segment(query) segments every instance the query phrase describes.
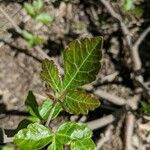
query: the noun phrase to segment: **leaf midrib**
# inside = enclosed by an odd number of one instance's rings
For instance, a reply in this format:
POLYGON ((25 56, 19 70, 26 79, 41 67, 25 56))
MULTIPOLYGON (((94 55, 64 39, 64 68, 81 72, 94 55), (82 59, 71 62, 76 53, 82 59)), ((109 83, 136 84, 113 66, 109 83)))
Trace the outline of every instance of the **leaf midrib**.
MULTIPOLYGON (((94 103, 91 102, 91 103, 84 100, 85 101, 79 101, 69 96, 66 96, 66 99, 68 97, 70 99, 75 102, 83 104, 87 104, 91 106, 92 104, 93 106, 97 103, 92 102, 94 103)), ((87 97, 87 99, 88 99, 88 98, 87 97)), ((81 100, 82 100, 82 99, 81 98, 81 100)))

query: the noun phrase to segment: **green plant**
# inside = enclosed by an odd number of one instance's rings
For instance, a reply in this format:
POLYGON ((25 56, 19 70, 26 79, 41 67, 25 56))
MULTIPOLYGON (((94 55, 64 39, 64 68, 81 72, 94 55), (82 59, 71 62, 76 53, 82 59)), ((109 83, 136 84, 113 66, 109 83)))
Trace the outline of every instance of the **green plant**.
MULTIPOLYGON (((28 3, 24 3, 24 8, 29 16, 36 21, 41 23, 45 25, 47 25, 53 21, 53 17, 44 12, 43 13, 44 4, 43 0, 34 0, 32 4, 28 3)), ((35 45, 39 45, 43 43, 44 41, 44 40, 41 36, 32 34, 32 33, 25 30, 24 29, 21 33, 21 35, 27 42, 30 47, 34 46, 35 45)))
POLYGON ((136 16, 142 16, 143 12, 143 9, 139 6, 135 5, 135 1, 133 0, 124 0, 123 3, 123 10, 126 12, 128 12, 136 16))
POLYGON ((64 145, 70 145, 70 150, 94 150, 95 148, 94 143, 91 138, 92 136, 92 132, 90 128, 85 124, 68 121, 61 124, 55 132, 49 128, 50 121, 56 118, 62 110, 67 112, 71 114, 82 114, 86 115, 89 111, 93 110, 99 106, 100 104, 99 100, 94 97, 90 94, 87 93, 80 87, 91 82, 95 80, 96 76, 99 71, 101 67, 101 63, 102 55, 101 51, 102 43, 102 37, 95 37, 90 39, 89 38, 85 38, 81 40, 76 40, 70 43, 64 51, 63 53, 64 63, 64 75, 63 79, 62 79, 56 66, 52 60, 45 59, 42 64, 42 70, 40 74, 41 78, 48 84, 52 91, 50 98, 48 98, 43 102, 42 106, 38 106, 34 94, 30 91, 27 97, 25 104, 30 114, 28 118, 31 122, 26 128, 20 130, 14 137, 14 143, 18 146, 20 150, 34 150, 41 149, 46 146, 48 150, 63 150, 64 145))
POLYGON ((25 30, 22 30, 21 34, 23 38, 27 41, 28 45, 31 47, 35 45, 39 45, 43 43, 44 41, 45 40, 41 37, 37 35, 33 35, 33 34, 25 30))
POLYGON ((150 115, 150 103, 143 101, 140 102, 141 106, 140 111, 145 114, 150 115))
POLYGON ((15 150, 14 147, 8 146, 4 146, 0 148, 0 150, 15 150))
POLYGON ((24 8, 28 14, 29 15, 34 19, 39 22, 44 23, 42 24, 47 24, 53 21, 53 17, 44 12, 43 13, 44 4, 43 0, 34 0, 32 4, 26 3, 24 4, 24 8))

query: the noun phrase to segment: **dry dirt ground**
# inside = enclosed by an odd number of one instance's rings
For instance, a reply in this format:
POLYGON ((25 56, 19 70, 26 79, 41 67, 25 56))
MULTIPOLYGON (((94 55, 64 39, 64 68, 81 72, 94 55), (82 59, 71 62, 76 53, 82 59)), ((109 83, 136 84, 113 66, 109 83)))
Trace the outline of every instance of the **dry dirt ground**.
MULTIPOLYGON (((32 20, 25 12, 22 8, 22 3, 11 1, 0 1, 0 6, 18 26, 43 36, 47 42, 42 46, 38 46, 30 49, 27 44, 15 31, 11 24, 0 11, 0 99, 0 128, 5 129, 15 129, 21 120, 26 117, 24 102, 29 90, 32 90, 36 95, 40 105, 43 96, 46 96, 45 92, 45 88, 39 77, 39 73, 41 69, 41 62, 45 57, 54 58, 62 70, 62 60, 61 53, 66 45, 71 41, 78 38, 96 36, 100 35, 104 37, 102 68, 98 76, 96 81, 89 85, 85 86, 86 92, 91 92, 100 99, 102 106, 93 112, 90 112, 88 116, 71 116, 67 114, 60 116, 63 118, 68 117, 72 120, 77 120, 83 122, 87 122, 94 132, 93 138, 97 146, 97 150, 150 150, 150 110, 148 113, 140 112, 140 101, 143 100, 149 103, 150 101, 150 94, 148 84, 150 85, 150 48, 149 41, 150 35, 147 33, 138 46, 138 52, 141 64, 137 70, 133 67, 136 62, 129 51, 134 47, 129 45, 121 23, 128 18, 129 20, 125 26, 130 32, 131 36, 131 40, 134 44, 138 38, 149 26, 149 16, 147 12, 150 7, 150 3, 147 1, 137 1, 144 9, 144 15, 141 17, 137 17, 131 14, 126 14, 121 11, 121 1, 110 1, 112 7, 122 18, 122 20, 117 20, 107 5, 106 1, 102 0, 96 1, 76 0, 66 3, 62 1, 52 2, 46 0, 45 12, 54 17, 54 21, 49 26, 44 26, 32 20), (140 83, 135 78, 142 78, 140 83)), ((61 119, 56 121, 63 121, 61 119)))

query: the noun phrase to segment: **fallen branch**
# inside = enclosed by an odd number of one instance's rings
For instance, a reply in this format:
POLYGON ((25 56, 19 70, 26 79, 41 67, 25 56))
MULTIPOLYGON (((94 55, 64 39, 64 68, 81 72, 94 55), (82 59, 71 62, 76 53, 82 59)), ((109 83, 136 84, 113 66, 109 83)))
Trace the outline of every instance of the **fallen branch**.
POLYGON ((126 112, 126 111, 125 107, 124 107, 120 108, 120 109, 115 111, 114 113, 103 117, 99 119, 94 120, 89 122, 87 122, 87 125, 93 130, 101 128, 109 124, 110 124, 115 121, 121 118, 123 114, 124 115, 126 112))
POLYGON ((100 140, 98 140, 96 149, 99 150, 100 150, 103 145, 108 141, 110 140, 113 134, 113 130, 112 132, 113 128, 113 126, 111 124, 110 127, 109 125, 104 134, 102 132, 100 140))
POLYGON ((111 114, 112 115, 108 115, 99 119, 94 120, 89 122, 87 122, 87 125, 93 130, 101 128, 109 124, 110 124, 116 120, 116 118, 111 114))
POLYGON ((85 86, 84 85, 84 90, 88 91, 86 92, 90 92, 92 93, 100 99, 105 100, 116 105, 121 106, 128 106, 134 110, 136 110, 138 108, 138 104, 140 97, 140 92, 138 95, 138 93, 131 98, 129 99, 125 99, 121 97, 119 97, 110 93, 104 91, 99 88, 96 88, 95 90, 94 85, 90 84, 85 86))
POLYGON ((121 106, 125 105, 127 100, 124 99, 120 97, 118 97, 112 94, 106 92, 100 89, 98 89, 94 91, 94 94, 100 98, 104 99, 114 104, 121 106))
POLYGON ((135 116, 134 115, 130 113, 131 114, 128 114, 126 118, 125 131, 125 150, 132 150, 132 139, 134 127, 135 121, 135 116))
POLYGON ((145 38, 149 33, 150 31, 150 26, 144 30, 141 34, 137 40, 134 44, 133 47, 134 49, 138 49, 140 45, 145 38))
POLYGON ((18 33, 21 33, 22 30, 20 28, 11 18, 3 9, 4 8, 0 7, 0 10, 2 13, 6 18, 13 26, 18 33))
POLYGON ((136 71, 141 69, 142 65, 139 55, 139 50, 138 52, 139 48, 139 47, 141 43, 150 31, 150 27, 148 27, 148 28, 144 30, 142 34, 141 34, 137 40, 132 46, 131 48, 132 48, 133 53, 136 64, 134 71, 135 70, 136 71))

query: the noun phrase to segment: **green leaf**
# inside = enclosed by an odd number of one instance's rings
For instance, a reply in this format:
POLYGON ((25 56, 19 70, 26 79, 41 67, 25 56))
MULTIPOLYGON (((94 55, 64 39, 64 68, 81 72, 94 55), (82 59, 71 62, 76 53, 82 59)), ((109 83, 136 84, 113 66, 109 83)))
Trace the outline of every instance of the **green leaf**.
POLYGON ((40 119, 36 117, 32 116, 28 116, 27 119, 28 120, 32 122, 32 123, 36 122, 40 123, 40 119))
POLYGON ((102 37, 96 37, 89 39, 90 38, 85 38, 80 41, 78 40, 76 40, 70 43, 66 49, 64 51, 64 72, 65 70, 63 86, 64 91, 74 89, 80 86, 84 85, 93 81, 96 79, 96 76, 99 71, 101 67, 101 65, 100 61, 102 57, 101 49, 102 45, 102 37))
POLYGON ((99 106, 100 105, 100 101, 97 99, 93 97, 89 94, 85 92, 81 91, 69 91, 65 96, 63 103, 63 105, 66 111, 73 114, 87 114, 89 110, 93 110, 99 106))
POLYGON ((44 41, 45 40, 41 37, 37 35, 33 35, 33 34, 25 30, 24 29, 21 33, 22 37, 27 41, 30 47, 34 46, 35 45, 39 45, 43 43, 44 41))
POLYGON ((72 141, 77 140, 82 140, 84 139, 91 138, 92 134, 92 132, 90 128, 88 127, 87 126, 87 125, 80 123, 70 122, 66 122, 62 124, 58 129, 55 135, 56 137, 56 139, 58 139, 60 144, 66 144, 72 141))
POLYGON ((150 112, 150 103, 143 101, 140 102, 141 106, 140 111, 146 113, 150 112))
POLYGON ((132 0, 124 0, 123 9, 126 11, 132 10, 134 7, 134 1, 132 0))
POLYGON ((58 102, 52 107, 50 114, 48 115, 52 118, 50 119, 55 119, 63 109, 62 108, 61 104, 58 102))
POLYGON ((42 63, 42 73, 41 71, 40 75, 42 79, 43 80, 47 82, 54 91, 60 91, 61 87, 61 79, 60 79, 58 70, 56 66, 52 60, 45 59, 42 63))
POLYGON ((11 135, 9 131, 9 134, 11 137, 15 135, 17 133, 22 129, 27 127, 28 125, 32 123, 32 122, 27 119, 23 119, 18 125, 16 129, 12 130, 12 134, 11 135))
POLYGON ((53 21, 53 17, 45 13, 41 13, 43 14, 39 14, 36 18, 37 21, 42 23, 45 24, 51 23, 53 21))
POLYGON ((52 137, 53 135, 51 131, 47 128, 40 124, 36 123, 32 124, 28 125, 29 126, 25 129, 20 130, 14 137, 14 142, 19 148, 19 150, 37 150, 42 148, 52 141, 52 137))
POLYGON ((78 140, 71 143, 71 150, 95 150, 95 145, 93 141, 91 140, 93 139, 85 139, 83 140, 78 140))
POLYGON ((34 10, 33 6, 27 3, 25 3, 24 6, 24 8, 28 14, 32 17, 34 17, 36 14, 34 10))
POLYGON ((25 102, 25 104, 28 110, 31 115, 40 119, 42 119, 39 113, 38 108, 38 103, 37 105, 36 99, 32 92, 33 91, 29 91, 27 98, 25 102))
POLYGON ((44 101, 40 109, 39 110, 40 116, 45 120, 47 120, 53 106, 53 102, 49 99, 48 99, 44 101))
POLYGON ((132 12, 134 15, 139 17, 142 16, 144 11, 143 10, 141 7, 136 6, 132 11, 132 12))
POLYGON ((21 33, 21 34, 23 37, 24 38, 27 40, 31 40, 33 37, 33 35, 27 31, 25 30, 24 29, 21 33))
POLYGON ((4 146, 4 148, 3 146, 1 150, 15 150, 15 148, 11 146, 4 146))
POLYGON ((43 43, 44 41, 44 40, 41 36, 35 35, 32 37, 34 38, 29 41, 30 45, 31 46, 35 45, 39 45, 43 43))
POLYGON ((57 139, 54 135, 52 143, 48 148, 47 150, 64 150, 63 147, 63 143, 62 145, 59 141, 59 139, 57 139))
POLYGON ((41 13, 42 8, 44 7, 44 3, 43 0, 34 0, 33 3, 33 7, 37 14, 41 13))
POLYGON ((48 148, 48 150, 63 150, 63 146, 64 144, 68 144, 72 142, 73 142, 72 146, 74 146, 74 142, 76 142, 76 140, 78 145, 80 144, 81 146, 81 143, 78 143, 78 141, 80 141, 81 140, 85 145, 85 139, 88 143, 92 144, 90 147, 94 147, 93 146, 93 143, 88 139, 91 138, 92 134, 92 132, 90 128, 86 125, 81 123, 70 122, 66 122, 62 124, 58 129, 55 134, 55 136, 53 136, 53 140, 52 143, 48 148))
POLYGON ((50 116, 51 119, 55 119, 62 110, 62 108, 60 104, 61 103, 57 103, 54 105, 52 101, 48 99, 48 100, 45 101, 40 109, 40 113, 41 117, 46 121, 50 116))

